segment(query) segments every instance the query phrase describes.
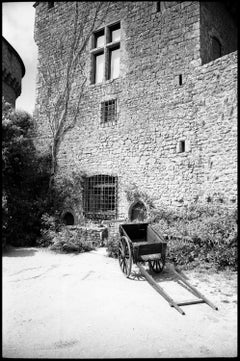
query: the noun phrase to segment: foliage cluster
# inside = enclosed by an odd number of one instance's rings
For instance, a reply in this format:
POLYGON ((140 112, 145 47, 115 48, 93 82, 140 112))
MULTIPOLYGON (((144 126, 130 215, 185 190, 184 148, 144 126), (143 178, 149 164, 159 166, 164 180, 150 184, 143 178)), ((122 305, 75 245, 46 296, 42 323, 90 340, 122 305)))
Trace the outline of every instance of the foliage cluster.
POLYGON ((149 211, 152 211, 154 209, 153 200, 148 194, 139 190, 138 186, 134 183, 131 184, 126 186, 125 188, 125 192, 127 200, 130 203, 141 200, 146 204, 149 209, 149 211))
MULTIPOLYGON (((236 209, 227 208, 226 206, 212 205, 193 205, 188 207, 183 210, 159 209, 152 212, 151 224, 156 231, 165 236, 168 244, 167 251, 167 261, 172 262, 184 269, 191 269, 195 267, 218 270, 230 269, 236 272, 237 268, 237 213, 236 209)), ((117 259, 118 253, 118 245, 119 235, 113 235, 108 241, 107 251, 109 256, 117 259)))
POLYGON ((85 174, 82 172, 78 172, 73 170, 72 172, 60 177, 56 177, 51 189, 52 195, 53 200, 54 198, 54 206, 55 212, 64 208, 74 208, 79 206, 80 199, 82 192, 84 184, 84 180, 85 174))
POLYGON ((49 201, 47 196, 48 190, 50 156, 42 156, 37 152, 33 142, 33 131, 34 127, 33 120, 28 113, 21 111, 15 111, 3 98, 2 103, 2 205, 2 215, 3 219, 2 228, 2 238, 3 246, 10 244, 14 246, 33 246, 40 233, 41 223, 41 216, 46 208, 49 201))
POLYGON ((80 253, 90 251, 94 249, 92 245, 87 242, 86 242, 84 238, 79 239, 79 235, 76 230, 69 230, 66 226, 61 228, 58 232, 56 232, 52 241, 52 246, 51 244, 50 249, 56 251, 66 253, 80 253))
POLYGON ((68 227, 63 224, 57 212, 55 215, 51 215, 44 213, 41 218, 42 222, 41 235, 37 241, 37 245, 44 247, 48 247, 52 250, 62 253, 80 253, 92 250, 95 248, 87 242, 84 237, 79 238, 79 234, 74 227, 68 227))
POLYGON ((213 268, 217 270, 228 268, 233 270, 237 270, 237 211, 224 206, 214 205, 196 205, 188 207, 182 211, 170 211, 163 210, 156 212, 153 220, 154 228, 158 231, 168 236, 168 260, 173 262, 186 268, 192 268, 196 266, 202 266, 206 268, 213 268))
MULTIPOLYGON (((65 207, 74 206, 79 202, 79 196, 82 192, 83 180, 83 174, 74 172, 67 176, 57 180, 52 185, 50 192, 49 183, 51 172, 51 155, 40 155, 37 151, 33 141, 34 137, 34 122, 31 116, 26 112, 14 110, 10 104, 6 103, 3 98, 2 103, 3 114, 2 119, 2 182, 3 186, 2 199, 2 230, 3 248, 7 245, 20 246, 34 246, 36 245, 47 246, 54 244, 53 239, 63 238, 69 234, 64 229, 61 220, 61 212, 65 207)), ((88 248, 84 246, 80 249, 88 248)), ((68 237, 70 242, 71 237, 68 237)))
POLYGON ((110 236, 107 243, 107 252, 108 256, 114 258, 118 258, 118 250, 119 234, 114 234, 110 236))

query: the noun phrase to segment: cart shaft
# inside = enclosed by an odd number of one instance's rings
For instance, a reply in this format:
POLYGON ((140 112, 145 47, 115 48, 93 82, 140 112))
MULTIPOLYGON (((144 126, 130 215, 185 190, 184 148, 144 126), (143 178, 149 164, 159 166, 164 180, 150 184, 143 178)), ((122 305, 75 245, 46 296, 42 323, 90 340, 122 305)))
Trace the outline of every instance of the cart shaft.
POLYGON ((136 263, 139 268, 141 272, 153 288, 163 297, 167 300, 171 307, 173 307, 179 312, 183 315, 185 315, 185 313, 172 298, 168 296, 168 295, 155 281, 144 268, 140 263, 136 263))

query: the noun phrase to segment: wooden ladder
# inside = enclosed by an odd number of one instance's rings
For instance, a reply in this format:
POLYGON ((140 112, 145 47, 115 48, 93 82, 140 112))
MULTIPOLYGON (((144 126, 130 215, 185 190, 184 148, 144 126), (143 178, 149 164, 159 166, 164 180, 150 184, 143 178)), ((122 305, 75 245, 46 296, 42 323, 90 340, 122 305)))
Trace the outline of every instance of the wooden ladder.
MULTIPOLYGON (((189 300, 177 302, 174 301, 153 278, 139 262, 138 261, 137 265, 143 275, 152 287, 163 297, 167 300, 171 307, 173 307, 179 312, 183 315, 185 315, 185 313, 179 306, 191 305, 194 304, 205 303, 207 304, 215 310, 219 309, 214 305, 202 294, 194 287, 181 276, 174 268, 175 267, 171 267, 171 269, 176 276, 183 282, 183 284, 187 285, 189 289, 187 290, 197 297, 199 298, 197 299, 189 300)), ((183 286, 180 282, 178 283, 182 286, 183 286)))

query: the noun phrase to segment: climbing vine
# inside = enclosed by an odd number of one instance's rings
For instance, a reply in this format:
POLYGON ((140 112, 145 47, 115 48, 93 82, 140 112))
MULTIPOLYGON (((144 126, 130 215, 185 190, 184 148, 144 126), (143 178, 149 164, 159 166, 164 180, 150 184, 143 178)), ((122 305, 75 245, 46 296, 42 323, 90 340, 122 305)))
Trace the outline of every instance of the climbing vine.
POLYGON ((138 201, 143 201, 146 205, 147 206, 149 211, 151 212, 151 210, 155 209, 154 202, 153 204, 153 199, 145 192, 139 190, 138 186, 134 183, 130 184, 131 185, 126 186, 125 191, 126 197, 128 202, 131 203, 138 201))

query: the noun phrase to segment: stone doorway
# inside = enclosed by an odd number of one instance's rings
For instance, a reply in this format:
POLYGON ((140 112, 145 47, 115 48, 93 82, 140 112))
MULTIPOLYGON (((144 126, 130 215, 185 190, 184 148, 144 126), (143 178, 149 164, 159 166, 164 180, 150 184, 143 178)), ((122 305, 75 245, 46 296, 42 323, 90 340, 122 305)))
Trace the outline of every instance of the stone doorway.
POLYGON ((142 201, 136 201, 130 208, 129 213, 129 217, 130 221, 138 221, 142 222, 146 221, 147 217, 147 209, 145 205, 142 201))
POLYGON ((63 217, 63 221, 65 225, 73 225, 75 224, 74 219, 74 217, 72 213, 68 211, 68 212, 65 213, 63 217))

